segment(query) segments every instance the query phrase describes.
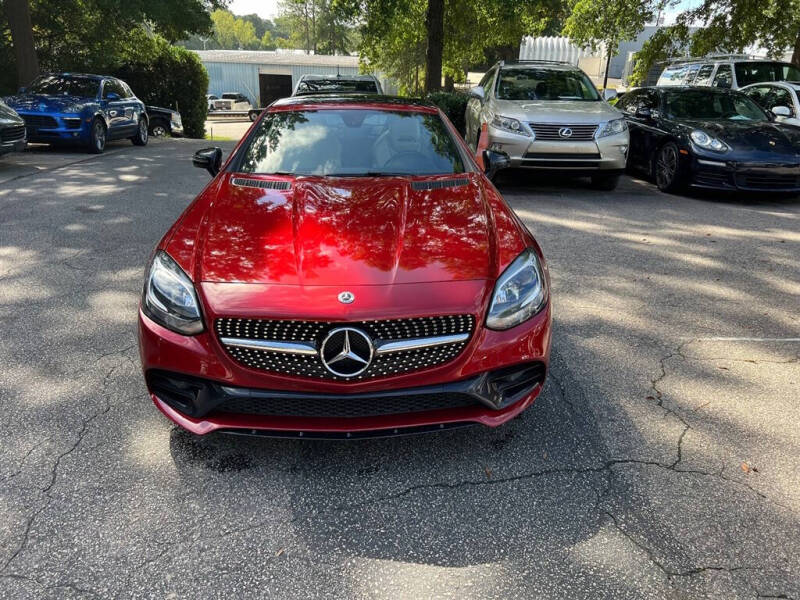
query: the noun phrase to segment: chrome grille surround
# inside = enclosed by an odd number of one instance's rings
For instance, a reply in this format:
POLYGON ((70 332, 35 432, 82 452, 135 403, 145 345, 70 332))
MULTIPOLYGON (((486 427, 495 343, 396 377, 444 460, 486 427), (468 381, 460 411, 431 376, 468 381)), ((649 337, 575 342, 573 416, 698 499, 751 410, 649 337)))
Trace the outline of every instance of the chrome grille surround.
POLYGON ((560 141, 564 142, 585 141, 593 141, 598 128, 598 124, 569 124, 547 123, 537 123, 529 122, 528 124, 535 134, 534 141, 560 141), (558 132, 564 128, 572 130, 571 136, 567 137, 562 137, 558 132))
POLYGON ((471 315, 449 315, 443 316, 369 321, 339 322, 221 318, 216 320, 214 328, 220 342, 230 356, 243 366, 262 371, 283 375, 342 381, 358 381, 408 373, 444 364, 457 357, 468 343, 475 326, 475 317, 471 315), (377 351, 368 368, 361 374, 349 377, 337 376, 327 370, 320 359, 319 350, 322 341, 329 331, 344 325, 365 331, 377 351), (406 340, 408 349, 393 343, 406 340), (418 348, 417 341, 427 344, 418 348))

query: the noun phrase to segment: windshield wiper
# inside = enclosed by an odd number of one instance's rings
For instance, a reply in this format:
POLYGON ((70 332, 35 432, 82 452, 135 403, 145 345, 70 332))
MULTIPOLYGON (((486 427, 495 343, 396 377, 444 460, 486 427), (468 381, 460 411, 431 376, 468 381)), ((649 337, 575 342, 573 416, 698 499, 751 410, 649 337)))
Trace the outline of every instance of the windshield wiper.
POLYGON ((410 176, 413 174, 400 172, 382 171, 367 171, 369 172, 357 173, 329 173, 324 175, 324 177, 371 177, 394 176, 410 176))

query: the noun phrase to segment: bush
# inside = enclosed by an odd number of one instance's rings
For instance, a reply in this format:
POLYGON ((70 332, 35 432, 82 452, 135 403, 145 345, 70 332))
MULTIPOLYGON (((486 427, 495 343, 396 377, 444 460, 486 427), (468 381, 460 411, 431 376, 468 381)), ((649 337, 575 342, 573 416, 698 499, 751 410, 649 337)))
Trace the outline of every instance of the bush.
POLYGON ((462 136, 465 134, 465 115, 467 103, 469 98, 467 94, 462 92, 455 91, 453 92, 434 92, 427 95, 426 99, 439 107, 447 116, 462 136))
POLYGON ((140 36, 136 44, 130 47, 125 53, 123 64, 114 70, 114 75, 127 82, 137 96, 146 104, 175 109, 181 113, 184 130, 186 137, 200 138, 204 137, 204 127, 207 114, 207 93, 209 82, 207 71, 195 53, 180 47, 170 45, 167 41, 160 37, 140 36))

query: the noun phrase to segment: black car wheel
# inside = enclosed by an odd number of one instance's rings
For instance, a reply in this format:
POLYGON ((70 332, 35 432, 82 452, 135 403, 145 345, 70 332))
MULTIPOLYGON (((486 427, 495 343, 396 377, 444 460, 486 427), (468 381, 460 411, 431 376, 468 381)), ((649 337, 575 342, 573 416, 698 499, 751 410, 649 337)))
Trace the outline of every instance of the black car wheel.
POLYGON ((249 119, 252 123, 253 122, 257 119, 260 114, 260 111, 252 110, 248 112, 249 119))
POLYGON ((169 134, 169 126, 164 120, 160 119, 153 119, 150 123, 149 133, 154 137, 164 137, 169 134))
POLYGON ((101 119, 97 118, 91 124, 89 145, 88 148, 89 152, 97 154, 103 153, 107 139, 107 131, 104 123, 101 119))
POLYGON ((591 177, 591 185, 593 189, 605 191, 614 191, 618 185, 620 179, 620 175, 595 175, 591 177))
POLYGON ((134 145, 141 146, 145 146, 148 141, 148 127, 147 122, 144 118, 140 118, 139 120, 136 134, 131 138, 130 138, 134 145))
POLYGON ((668 142, 657 151, 655 160, 654 169, 655 180, 658 187, 661 191, 668 192, 676 192, 681 191, 686 187, 685 178, 682 172, 680 161, 680 156, 678 146, 672 142, 668 142))

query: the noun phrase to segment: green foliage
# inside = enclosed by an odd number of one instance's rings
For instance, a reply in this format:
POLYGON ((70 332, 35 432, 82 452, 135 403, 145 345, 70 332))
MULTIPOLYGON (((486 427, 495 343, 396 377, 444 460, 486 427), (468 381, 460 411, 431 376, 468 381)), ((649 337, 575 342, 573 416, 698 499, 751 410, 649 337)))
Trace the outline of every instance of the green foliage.
POLYGON ((281 0, 281 17, 275 20, 289 31, 289 46, 320 54, 336 54, 347 53, 355 49, 353 33, 355 29, 355 23, 359 16, 354 3, 350 0, 281 0))
MULTIPOLYGON (((565 23, 562 33, 578 45, 589 46, 596 51, 602 43, 606 52, 613 54, 617 52, 620 42, 634 39, 643 29, 645 24, 654 18, 655 3, 641 0, 570 0, 570 14, 565 23)), ((658 0, 662 8, 665 0, 658 0)))
POLYGON ((462 136, 465 134, 465 115, 468 98, 468 94, 461 92, 434 92, 425 96, 426 99, 439 107, 453 124, 462 136))
MULTIPOLYGON (((517 56, 522 35, 552 33, 559 27, 564 14, 563 0, 484 0, 477 2, 470 0, 446 0, 445 7, 443 73, 457 81, 463 81, 467 70, 474 65, 484 65, 495 57, 513 58, 517 56)), ((363 15, 362 40, 359 48, 365 69, 383 71, 400 82, 401 93, 417 94, 423 81, 426 49, 425 24, 426 0, 348 0, 357 7, 359 14, 363 15)))
POLYGON ((163 38, 148 36, 141 31, 134 36, 125 52, 124 62, 113 70, 113 74, 127 82, 139 98, 147 104, 177 109, 181 114, 185 135, 189 137, 202 138, 204 134, 204 126, 207 110, 206 96, 209 82, 208 74, 196 54, 181 47, 169 45, 163 38))

